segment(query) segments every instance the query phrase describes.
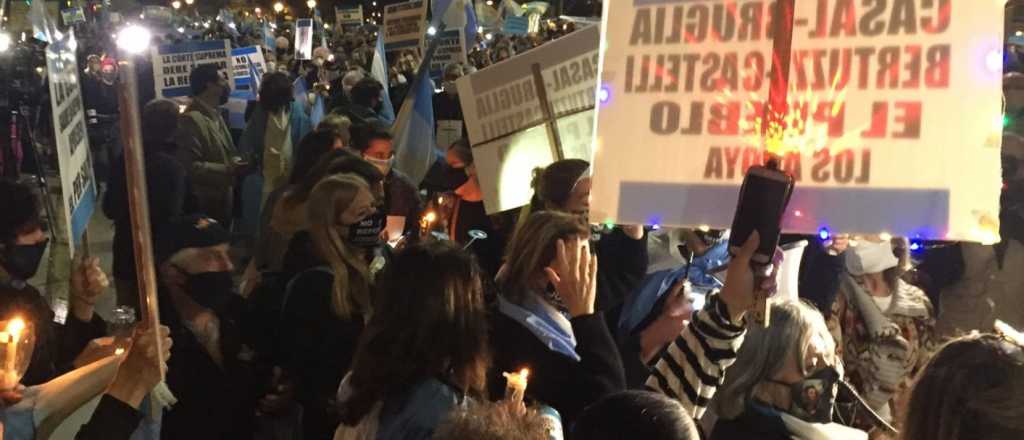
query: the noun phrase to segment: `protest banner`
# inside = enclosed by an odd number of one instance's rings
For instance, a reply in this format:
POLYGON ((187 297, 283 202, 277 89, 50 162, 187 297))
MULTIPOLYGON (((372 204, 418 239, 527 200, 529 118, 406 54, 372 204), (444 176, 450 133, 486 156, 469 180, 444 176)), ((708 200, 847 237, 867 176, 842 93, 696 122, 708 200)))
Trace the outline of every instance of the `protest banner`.
POLYGON ((260 78, 266 71, 266 63, 261 49, 257 46, 252 46, 248 47, 231 49, 233 78, 236 92, 248 92, 251 87, 258 90, 259 84, 253 84, 252 77, 254 73, 260 78))
POLYGON ((194 67, 205 64, 216 63, 226 78, 233 71, 230 40, 216 40, 214 41, 200 41, 169 45, 161 45, 151 48, 151 58, 153 66, 154 81, 157 98, 170 98, 191 96, 190 82, 190 75, 194 67))
POLYGON ((424 0, 415 0, 407 2, 385 6, 383 24, 384 44, 387 60, 397 60, 401 57, 394 52, 403 52, 407 50, 415 51, 417 57, 421 55, 422 42, 427 30, 427 23, 426 19, 427 5, 424 0))
POLYGON ((61 9, 61 15, 65 26, 70 26, 76 23, 84 23, 86 20, 83 9, 80 7, 72 7, 72 8, 61 9))
POLYGON ((347 31, 363 25, 364 18, 362 4, 359 7, 349 8, 336 7, 335 10, 336 25, 347 31))
POLYGON ((581 158, 589 160, 592 135, 598 60, 598 47, 600 31, 597 27, 588 27, 500 63, 459 79, 457 85, 465 122, 484 196, 485 209, 490 214, 522 206, 528 202, 532 191, 529 186, 534 167, 545 166, 558 158, 581 158), (544 123, 554 118, 554 138, 544 123), (541 79, 542 88, 537 88, 537 73, 541 79), (546 101, 539 100, 540 94, 546 95, 546 101))
POLYGON ((441 84, 441 78, 444 68, 451 63, 467 63, 464 29, 459 28, 442 32, 434 37, 440 40, 436 51, 430 61, 430 74, 437 84, 441 84))
POLYGON ((311 60, 313 47, 313 19, 300 19, 296 21, 296 28, 294 45, 295 49, 295 58, 301 60, 311 60))
POLYGON ((525 16, 509 16, 504 18, 503 32, 510 35, 527 35, 529 27, 529 19, 525 16))
POLYGON ((670 3, 638 0, 605 4, 604 17, 606 49, 602 57, 602 103, 598 108, 591 218, 600 221, 722 228, 730 226, 740 183, 747 168, 763 162, 766 150, 780 157, 781 168, 794 176, 797 185, 782 227, 787 231, 812 234, 823 228, 852 233, 890 233, 911 238, 992 241, 998 237, 1002 45, 1002 2, 898 1, 862 6, 860 2, 796 0, 791 47, 773 51, 772 2, 755 0, 670 3), (767 74, 774 60, 787 60, 779 74, 786 75, 781 114, 763 114, 769 88, 767 74), (761 120, 783 120, 782 126, 769 124, 763 137, 761 120))
POLYGON ((58 159, 65 227, 70 254, 72 258, 95 209, 97 195, 94 177, 79 79, 76 52, 73 47, 74 34, 68 34, 62 39, 57 39, 47 46, 47 64, 55 143, 58 159))

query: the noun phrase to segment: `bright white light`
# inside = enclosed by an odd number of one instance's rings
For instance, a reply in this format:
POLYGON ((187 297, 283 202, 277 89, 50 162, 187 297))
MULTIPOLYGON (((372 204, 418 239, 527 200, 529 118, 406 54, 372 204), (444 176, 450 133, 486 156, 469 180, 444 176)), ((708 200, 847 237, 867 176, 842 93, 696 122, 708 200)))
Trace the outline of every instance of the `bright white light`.
POLYGON ((883 232, 879 234, 879 239, 881 239, 883 241, 889 241, 892 239, 892 235, 886 232, 883 232))
POLYGON ((43 73, 43 69, 42 67, 38 67, 35 69, 37 74, 41 74, 43 73))
POLYGON ((178 8, 179 10, 182 5, 180 1, 176 0, 171 3, 172 8, 176 9, 177 10, 178 8))
POLYGON ((192 5, 194 2, 194 0, 185 0, 185 3, 188 5, 192 5))
POLYGON ((262 12, 261 8, 257 7, 254 9, 254 13, 258 15, 262 13, 262 12))
POLYGON ((136 25, 132 25, 121 30, 117 39, 117 44, 119 48, 133 54, 141 54, 149 48, 151 37, 151 32, 146 28, 136 25))
POLYGON ((308 0, 306 3, 307 6, 311 9, 315 8, 316 6, 316 1, 314 0, 308 0))
POLYGON ((373 1, 372 4, 372 6, 377 6, 377 2, 375 1, 373 1))
POLYGON ((434 26, 430 26, 427 31, 427 34, 432 36, 436 34, 437 31, 435 27, 434 26))
POLYGON ((1024 31, 1016 31, 1015 35, 1018 36, 1024 36, 1024 31))
POLYGON ((486 3, 487 6, 493 6, 493 1, 491 0, 487 0, 486 3))
POLYGON ((179 33, 184 33, 185 31, 186 30, 182 27, 177 28, 177 30, 179 33))
POLYGON ((485 35, 485 39, 488 40, 492 40, 493 38, 493 34, 489 33, 488 33, 485 35))
POLYGON ((477 33, 483 33, 483 28, 482 26, 478 26, 477 29, 477 33))
POLYGON ((229 27, 233 29, 236 29, 236 24, 232 22, 233 23, 229 23, 228 26, 229 27))
POLYGON ((284 7, 284 5, 280 2, 276 2, 273 7, 275 11, 275 12, 279 13, 283 11, 284 7))
POLYGON ((12 39, 11 39, 10 35, 4 32, 0 32, 0 52, 6 52, 10 47, 12 43, 12 39))
POLYGON ((1002 51, 998 49, 994 49, 987 54, 986 56, 985 62, 988 69, 989 69, 993 72, 1001 72, 1003 68, 1003 58, 1002 51))
POLYGON ((210 27, 210 23, 208 22, 204 22, 203 24, 204 28, 208 28, 207 29, 210 27))

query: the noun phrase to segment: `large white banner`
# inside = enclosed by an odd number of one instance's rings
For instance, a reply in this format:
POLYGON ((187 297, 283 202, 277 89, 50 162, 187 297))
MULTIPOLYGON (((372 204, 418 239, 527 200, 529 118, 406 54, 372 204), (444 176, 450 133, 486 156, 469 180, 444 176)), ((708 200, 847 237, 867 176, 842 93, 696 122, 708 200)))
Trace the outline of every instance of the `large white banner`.
POLYGON ((466 125, 484 195, 485 206, 489 214, 519 207, 527 203, 533 193, 529 185, 534 167, 544 167, 555 160, 555 151, 544 125, 544 115, 534 79, 533 66, 539 65, 545 91, 556 118, 564 157, 590 160, 598 60, 599 28, 589 27, 472 74, 458 79, 457 85, 466 125))
POLYGON ((151 49, 156 97, 163 98, 185 97, 191 95, 190 76, 193 69, 197 66, 205 64, 215 63, 227 78, 233 67, 230 40, 216 40, 214 41, 200 41, 169 45, 159 45, 151 49))
MULTIPOLYGON (((786 231, 810 233, 823 228, 854 233, 880 233, 925 238, 990 241, 997 238, 1000 183, 1001 56, 1003 0, 932 0, 877 2, 796 0, 790 68, 788 130, 773 130, 766 143, 770 150, 783 156, 782 165, 798 182, 783 225, 786 231)), ((762 162, 761 116, 768 96, 768 75, 772 60, 771 19, 775 2, 755 0, 705 1, 616 0, 605 4, 603 22, 605 30, 601 77, 608 101, 598 108, 592 211, 592 219, 622 223, 659 223, 663 225, 729 227, 740 183, 747 168, 762 162)))
POLYGON ((426 34, 427 26, 426 17, 427 5, 425 0, 415 0, 407 2, 394 4, 385 6, 383 18, 383 26, 385 49, 390 60, 398 60, 390 53, 407 49, 414 50, 419 55, 423 39, 426 34))
POLYGON ((70 248, 70 255, 74 256, 75 250, 93 214, 97 196, 80 87, 77 63, 72 34, 54 42, 47 47, 47 64, 51 105, 58 162, 68 243, 70 248))

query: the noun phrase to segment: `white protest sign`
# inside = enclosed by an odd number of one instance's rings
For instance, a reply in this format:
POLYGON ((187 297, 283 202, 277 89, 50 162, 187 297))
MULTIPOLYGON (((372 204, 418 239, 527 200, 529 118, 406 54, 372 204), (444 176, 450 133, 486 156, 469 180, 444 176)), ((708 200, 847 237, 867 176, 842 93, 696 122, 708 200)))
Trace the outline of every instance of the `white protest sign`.
POLYGON ((335 11, 336 15, 336 25, 341 27, 343 29, 349 29, 363 25, 364 18, 362 5, 352 8, 346 8, 336 7, 335 11))
POLYGON ((313 36, 313 19, 300 19, 296 21, 296 28, 294 45, 295 49, 295 58, 301 60, 312 60, 313 36))
MULTIPOLYGON (((796 177, 796 188, 782 227, 789 232, 813 233, 821 228, 853 233, 889 233, 908 237, 989 241, 997 237, 1000 182, 1001 50, 1004 1, 998 0, 959 1, 941 0, 874 2, 796 0, 789 80, 790 126, 781 136, 769 136, 768 148, 783 156, 782 167, 796 177)), ((728 227, 731 223, 740 183, 747 168, 762 161, 760 120, 768 92, 773 42, 770 35, 773 2, 752 0, 669 3, 652 0, 609 2, 604 11, 605 43, 601 77, 607 102, 598 109, 591 219, 621 223, 659 223, 664 225, 728 227)))
POLYGON ((442 74, 445 67, 452 63, 467 63, 465 44, 464 29, 459 28, 457 29, 447 30, 435 36, 439 41, 435 52, 430 62, 430 74, 437 84, 440 84, 442 74))
POLYGON ((494 213, 522 206, 528 202, 532 193, 529 185, 534 167, 549 165, 556 157, 544 125, 544 112, 538 99, 533 70, 534 64, 539 66, 550 105, 556 118, 564 157, 590 160, 598 60, 599 28, 589 27, 457 80, 460 101, 482 188, 487 212, 494 213))
POLYGON ((232 49, 231 53, 233 61, 233 78, 236 90, 249 90, 251 87, 258 90, 259 84, 253 84, 252 74, 250 70, 250 65, 256 70, 256 74, 260 77, 266 72, 266 63, 261 49, 257 45, 248 47, 232 49))
POLYGON ((69 26, 76 23, 81 23, 86 21, 83 9, 80 7, 72 7, 72 8, 61 9, 61 15, 65 26, 69 26))
POLYGON ((94 212, 97 195, 89 146, 75 51, 70 43, 74 38, 74 34, 68 34, 64 39, 55 41, 47 47, 47 64, 54 131, 61 185, 66 228, 70 250, 70 256, 74 256, 75 250, 94 212))
POLYGON ((399 59, 390 53, 408 49, 414 50, 419 54, 422 41, 427 29, 426 15, 427 5, 424 0, 414 0, 409 2, 387 5, 384 10, 383 26, 385 50, 388 54, 388 59, 399 59))
POLYGON ((230 45, 230 40, 217 40, 213 41, 200 41, 171 45, 159 45, 151 49, 156 97, 166 98, 191 96, 190 75, 195 66, 214 63, 227 75, 233 70, 230 45))

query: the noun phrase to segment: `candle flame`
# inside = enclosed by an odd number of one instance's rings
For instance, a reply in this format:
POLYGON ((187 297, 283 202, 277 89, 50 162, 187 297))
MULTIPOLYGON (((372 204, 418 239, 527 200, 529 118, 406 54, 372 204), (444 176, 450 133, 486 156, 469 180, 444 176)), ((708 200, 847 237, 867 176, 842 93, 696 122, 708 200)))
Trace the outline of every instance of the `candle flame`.
POLYGON ((25 322, 20 318, 14 318, 8 322, 6 331, 12 335, 15 339, 19 337, 20 333, 25 329, 25 322))
POLYGON ((523 380, 526 380, 528 377, 530 372, 528 368, 524 368, 520 370, 519 374, 523 380))
POLYGON ((427 222, 434 222, 436 219, 436 215, 433 211, 429 211, 424 215, 423 219, 427 222))
POLYGON ((117 348, 115 351, 115 355, 122 355, 125 351, 125 349, 123 348, 117 348))

